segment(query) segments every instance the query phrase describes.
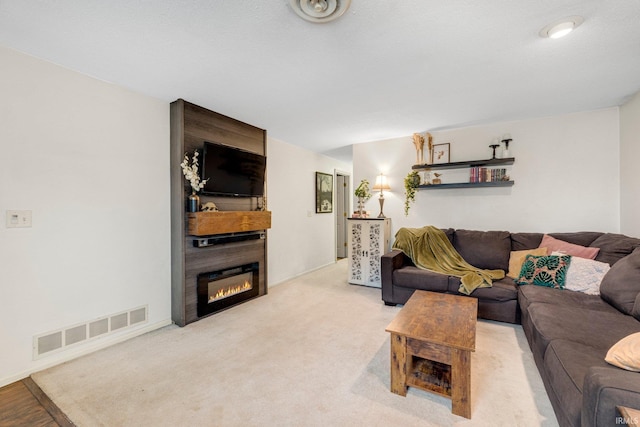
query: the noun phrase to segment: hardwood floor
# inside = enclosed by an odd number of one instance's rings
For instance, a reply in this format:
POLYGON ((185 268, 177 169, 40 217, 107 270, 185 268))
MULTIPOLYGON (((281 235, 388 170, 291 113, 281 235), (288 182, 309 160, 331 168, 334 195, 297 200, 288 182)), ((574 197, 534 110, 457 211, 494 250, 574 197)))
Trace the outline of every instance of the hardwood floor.
POLYGON ((0 388, 0 427, 20 427, 24 426, 35 427, 76 427, 46 395, 34 381, 30 378, 26 378, 22 380, 0 388))

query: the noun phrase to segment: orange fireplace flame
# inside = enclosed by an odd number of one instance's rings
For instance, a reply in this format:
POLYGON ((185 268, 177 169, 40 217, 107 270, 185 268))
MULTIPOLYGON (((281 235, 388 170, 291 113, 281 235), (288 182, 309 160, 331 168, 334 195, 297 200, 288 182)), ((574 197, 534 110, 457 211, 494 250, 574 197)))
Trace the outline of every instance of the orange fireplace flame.
POLYGON ((209 297, 209 303, 222 299, 226 298, 239 293, 252 289, 252 285, 247 280, 241 285, 232 285, 225 288, 220 289, 213 295, 209 297))

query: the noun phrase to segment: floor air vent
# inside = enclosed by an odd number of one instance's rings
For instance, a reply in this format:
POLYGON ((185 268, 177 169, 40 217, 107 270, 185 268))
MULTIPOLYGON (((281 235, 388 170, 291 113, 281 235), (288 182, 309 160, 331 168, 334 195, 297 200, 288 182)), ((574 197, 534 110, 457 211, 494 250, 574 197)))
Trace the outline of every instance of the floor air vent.
POLYGON ((34 360, 63 350, 71 346, 113 333, 138 324, 147 322, 148 318, 147 316, 148 306, 143 306, 131 310, 111 315, 84 323, 75 325, 58 330, 34 336, 33 341, 34 350, 33 355, 34 360))

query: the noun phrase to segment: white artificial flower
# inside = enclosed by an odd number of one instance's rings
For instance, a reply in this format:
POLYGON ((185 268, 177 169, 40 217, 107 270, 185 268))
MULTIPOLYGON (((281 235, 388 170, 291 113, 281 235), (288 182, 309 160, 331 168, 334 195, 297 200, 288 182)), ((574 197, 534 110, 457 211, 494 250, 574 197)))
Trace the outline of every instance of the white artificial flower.
POLYGON ((197 159, 199 154, 197 150, 195 150, 191 161, 191 165, 189 165, 189 160, 188 155, 186 152, 183 161, 180 165, 182 169, 183 174, 190 185, 194 194, 201 190, 204 186, 208 179, 201 181, 198 172, 198 161, 197 159))

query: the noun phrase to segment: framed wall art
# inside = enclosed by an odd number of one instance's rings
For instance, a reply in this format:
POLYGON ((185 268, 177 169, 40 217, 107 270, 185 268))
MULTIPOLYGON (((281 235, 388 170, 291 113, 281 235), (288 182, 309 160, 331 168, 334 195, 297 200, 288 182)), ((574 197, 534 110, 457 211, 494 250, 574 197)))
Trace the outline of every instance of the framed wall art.
POLYGON ((333 175, 320 172, 316 172, 316 213, 332 213, 333 195, 333 175))
POLYGON ((450 143, 445 143, 441 144, 433 144, 433 164, 437 164, 448 163, 450 162, 450 143))

